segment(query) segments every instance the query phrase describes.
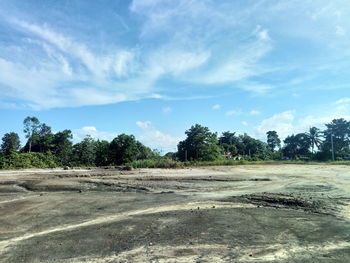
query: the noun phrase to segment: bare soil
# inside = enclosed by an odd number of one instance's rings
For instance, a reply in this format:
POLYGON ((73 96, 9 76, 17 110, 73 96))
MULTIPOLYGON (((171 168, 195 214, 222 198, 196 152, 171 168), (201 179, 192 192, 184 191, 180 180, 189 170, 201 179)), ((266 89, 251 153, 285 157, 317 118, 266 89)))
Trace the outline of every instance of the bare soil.
POLYGON ((118 169, 36 170, 0 171, 0 262, 29 263, 48 262, 70 262, 74 263, 91 262, 195 262, 285 262, 292 263, 325 262, 350 262, 350 166, 304 165, 253 165, 249 166, 235 166, 176 169, 145 169, 126 171, 118 169))

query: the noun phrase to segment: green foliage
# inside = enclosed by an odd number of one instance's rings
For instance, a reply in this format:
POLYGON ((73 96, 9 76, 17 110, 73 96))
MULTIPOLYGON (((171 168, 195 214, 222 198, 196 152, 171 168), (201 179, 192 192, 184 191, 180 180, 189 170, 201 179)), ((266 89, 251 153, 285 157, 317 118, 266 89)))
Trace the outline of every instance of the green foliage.
POLYGON ((64 130, 64 131, 56 133, 53 138, 52 145, 53 143, 53 152, 56 158, 58 163, 62 165, 70 165, 72 161, 73 144, 71 140, 72 140, 72 134, 70 130, 64 130))
POLYGON ((109 142, 104 140, 100 141, 99 139, 95 144, 96 149, 95 158, 95 165, 98 166, 104 166, 109 165, 109 142))
POLYGON ((79 165, 84 164, 82 165, 92 166, 95 164, 97 148, 97 144, 91 136, 86 136, 83 141, 82 141, 78 143, 73 146, 73 157, 74 163, 75 165, 79 165))
POLYGON ((305 133, 299 133, 299 134, 288 136, 284 141, 284 143, 283 154, 288 157, 294 159, 299 155, 300 156, 308 156, 310 155, 310 151, 311 143, 309 138, 307 134, 305 133))
POLYGON ((238 139, 240 148, 239 150, 239 154, 244 155, 248 155, 252 158, 255 154, 261 156, 258 158, 262 159, 266 159, 268 155, 269 150, 268 149, 268 145, 265 143, 261 141, 251 137, 246 134, 242 134, 244 135, 239 135, 238 139))
POLYGON ((331 123, 327 124, 326 125, 327 129, 324 132, 325 140, 321 148, 323 152, 327 152, 330 153, 332 147, 331 143, 332 141, 331 137, 333 137, 333 144, 336 158, 338 157, 343 158, 350 153, 350 122, 345 120, 341 118, 342 119, 334 119, 331 123))
POLYGON ((209 128, 196 124, 184 133, 188 136, 184 141, 181 141, 178 145, 178 156, 180 160, 184 161, 191 160, 212 161, 220 157, 220 149, 217 138, 217 134, 209 131, 209 128))
POLYGON ((315 147, 320 147, 320 146, 322 142, 320 138, 321 137, 321 133, 319 129, 315 127, 311 127, 308 132, 307 135, 311 145, 312 151, 313 154, 314 152, 315 147))
POLYGON ((52 150, 53 148, 53 141, 54 135, 51 130, 51 127, 50 127, 44 123, 40 124, 39 123, 35 131, 27 142, 24 148, 24 152, 29 152, 29 147, 31 152, 47 152, 52 150))
POLYGON ((38 127, 39 129, 40 124, 39 120, 35 117, 30 117, 28 116, 23 122, 24 128, 23 130, 25 134, 25 136, 28 140, 28 152, 31 152, 33 138, 37 133, 38 127))
POLYGON ((176 161, 172 159, 165 157, 164 158, 154 159, 148 159, 140 160, 136 160, 127 164, 128 165, 132 166, 134 168, 172 168, 181 167, 185 165, 182 162, 176 161))
POLYGON ((6 133, 3 137, 2 139, 1 150, 5 155, 9 155, 14 152, 18 151, 18 150, 20 146, 20 141, 19 137, 17 133, 12 132, 10 133, 6 133))
POLYGON ((326 124, 327 129, 323 132, 315 127, 310 128, 308 132, 288 136, 284 141, 284 147, 280 149, 280 140, 276 131, 267 131, 267 144, 246 134, 238 135, 234 132, 225 131, 220 138, 206 127, 196 124, 186 131, 186 139, 178 143, 178 152, 169 152, 164 156, 157 150, 152 150, 136 140, 133 135, 122 134, 115 138, 112 142, 95 140, 88 135, 84 140, 73 145, 72 140, 72 132, 68 130, 61 131, 54 134, 49 126, 39 121, 36 117, 27 117, 24 121, 24 131, 27 141, 23 149, 19 149, 20 144, 19 137, 16 133, 8 133, 3 136, 0 154, 0 169, 27 168, 41 168, 67 165, 84 166, 100 166, 128 164, 136 168, 152 167, 165 168, 174 168, 184 166, 222 165, 284 163, 303 163, 312 164, 312 160, 327 161, 331 159, 332 137, 334 146, 336 163, 348 164, 350 157, 350 122, 343 119, 335 119, 330 123, 326 124), (294 161, 280 161, 284 157, 289 157, 294 161), (269 160, 280 160, 278 162, 269 160))
POLYGON ((146 157, 152 152, 135 139, 133 135, 122 134, 117 137, 113 139, 109 146, 109 162, 112 164, 123 164, 132 162, 138 159, 141 159, 146 157))
POLYGON ((44 153, 33 153, 35 152, 27 153, 16 153, 14 152, 5 158, 1 158, 0 165, 1 169, 13 169, 36 168, 52 168, 57 167, 54 156, 50 153, 42 154, 44 153))
POLYGON ((267 134, 267 143, 271 151, 274 152, 276 148, 280 148, 281 146, 281 140, 280 140, 278 135, 276 131, 269 131, 265 134, 267 134))

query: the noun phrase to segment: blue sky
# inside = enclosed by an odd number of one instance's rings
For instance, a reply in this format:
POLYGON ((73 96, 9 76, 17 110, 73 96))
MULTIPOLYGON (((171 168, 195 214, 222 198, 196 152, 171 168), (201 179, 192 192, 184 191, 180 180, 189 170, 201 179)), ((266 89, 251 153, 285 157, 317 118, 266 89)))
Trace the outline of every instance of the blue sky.
POLYGON ((327 1, 323 0, 239 0, 235 1, 187 0, 106 0, 102 1, 68 0, 55 1, 45 0, 0 0, 0 136, 13 130, 22 136, 22 121, 27 116, 36 116, 57 131, 68 128, 74 132, 74 141, 80 141, 87 133, 97 138, 110 140, 120 133, 133 134, 147 145, 165 152, 174 149, 178 141, 184 137, 184 131, 197 122, 219 133, 228 130, 240 133, 245 132, 260 139, 265 139, 266 130, 277 130, 281 137, 306 130, 311 126, 323 128, 323 124, 340 117, 350 119, 350 1, 342 0, 327 1))

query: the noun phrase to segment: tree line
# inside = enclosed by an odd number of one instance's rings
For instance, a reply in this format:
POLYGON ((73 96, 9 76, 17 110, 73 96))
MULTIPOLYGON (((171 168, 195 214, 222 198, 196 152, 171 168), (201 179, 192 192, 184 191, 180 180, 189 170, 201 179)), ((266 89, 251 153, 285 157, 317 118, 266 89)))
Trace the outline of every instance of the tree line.
POLYGON ((23 122, 23 131, 27 140, 24 146, 20 148, 20 139, 18 134, 13 132, 7 133, 2 137, 1 151, 0 156, 0 168, 52 167, 61 166, 96 166, 119 165, 131 162, 135 160, 155 158, 157 153, 136 140, 133 135, 120 134, 110 142, 105 140, 96 140, 88 135, 80 142, 75 144, 72 143, 73 135, 71 130, 65 130, 53 133, 51 127, 44 123, 42 123, 35 117, 27 117, 23 122))
POLYGON ((322 131, 315 127, 311 127, 307 132, 289 135, 282 142, 277 132, 272 130, 266 133, 267 143, 245 134, 239 134, 229 131, 223 132, 220 137, 216 132, 211 132, 209 128, 198 124, 194 125, 185 132, 186 138, 178 144, 178 152, 170 152, 162 157, 156 150, 152 150, 136 140, 133 135, 121 134, 111 141, 93 139, 91 136, 87 136, 80 142, 73 144, 73 136, 71 130, 65 130, 53 133, 51 127, 41 122, 35 117, 27 117, 23 122, 23 131, 27 140, 23 148, 18 134, 14 132, 6 133, 2 138, 0 157, 0 168, 55 167, 60 166, 104 166, 128 164, 140 160, 166 159, 183 162, 192 161, 213 161, 227 159, 240 159, 253 161, 264 160, 272 160, 295 159, 325 161, 333 159, 338 160, 348 159, 350 155, 350 122, 342 118, 336 119, 325 125, 326 129, 322 131))

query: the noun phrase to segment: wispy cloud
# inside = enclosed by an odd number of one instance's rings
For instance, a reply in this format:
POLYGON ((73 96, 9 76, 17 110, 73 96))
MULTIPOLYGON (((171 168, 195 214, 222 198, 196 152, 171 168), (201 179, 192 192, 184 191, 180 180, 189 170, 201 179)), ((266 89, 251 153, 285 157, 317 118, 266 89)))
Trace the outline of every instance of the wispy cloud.
POLYGON ((117 133, 107 132, 98 130, 95 126, 84 126, 84 127, 77 129, 76 129, 72 131, 73 135, 73 138, 74 142, 78 142, 82 140, 88 135, 95 139, 111 141, 118 135, 117 133))
POLYGON ((212 106, 212 110, 218 110, 222 107, 221 106, 220 104, 216 104, 212 106))
POLYGON ((169 107, 164 107, 162 110, 163 114, 168 114, 172 112, 174 110, 172 108, 168 106, 169 107))
POLYGON ((143 143, 147 146, 153 149, 157 149, 165 152, 170 151, 175 151, 178 143, 180 140, 180 138, 175 137, 169 134, 167 134, 156 129, 150 121, 137 121, 136 124, 141 130, 141 133, 137 138, 143 143))
POLYGON ((242 111, 241 113, 241 110, 228 110, 230 111, 226 111, 225 115, 228 116, 236 116, 241 115, 242 111))
POLYGON ((250 115, 255 116, 257 116, 261 114, 261 112, 257 110, 251 110, 250 113, 250 115))
POLYGON ((338 100, 334 103, 337 104, 341 104, 350 103, 350 98, 343 98, 338 100))
MULTIPOLYGON (((240 89, 250 93, 264 95, 281 88, 290 88, 294 79, 312 82, 306 78, 312 70, 313 79, 321 78, 326 74, 332 74, 332 80, 345 75, 349 66, 350 49, 348 45, 350 37, 346 29, 350 26, 347 14, 350 10, 350 4, 340 0, 315 2, 298 0, 285 2, 267 1, 255 1, 254 4, 241 1, 219 1, 181 0, 177 1, 163 0, 133 0, 126 8, 125 13, 113 14, 116 24, 121 25, 125 39, 119 39, 113 24, 105 24, 110 35, 109 41, 100 41, 98 36, 101 30, 92 29, 85 34, 79 31, 67 30, 68 25, 48 18, 44 21, 39 17, 21 12, 15 15, 6 10, 1 13, 4 17, 0 22, 3 33, 16 37, 16 41, 9 41, 5 36, 0 46, 4 51, 0 52, 0 97, 4 105, 13 103, 36 109, 117 103, 123 101, 138 100, 151 97, 161 99, 172 97, 184 98, 200 96, 213 96, 215 88, 240 89), (192 87, 187 91, 180 90, 180 86, 192 87), (313 61, 323 67, 312 66, 309 61, 313 61), (201 93, 196 89, 197 85, 202 87, 201 93)), ((308 85, 307 89, 320 88, 319 82, 308 85)), ((332 87, 339 86, 339 83, 332 83, 332 87)))

